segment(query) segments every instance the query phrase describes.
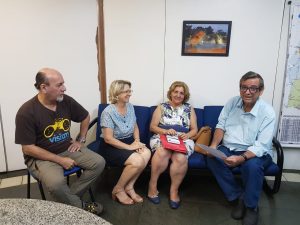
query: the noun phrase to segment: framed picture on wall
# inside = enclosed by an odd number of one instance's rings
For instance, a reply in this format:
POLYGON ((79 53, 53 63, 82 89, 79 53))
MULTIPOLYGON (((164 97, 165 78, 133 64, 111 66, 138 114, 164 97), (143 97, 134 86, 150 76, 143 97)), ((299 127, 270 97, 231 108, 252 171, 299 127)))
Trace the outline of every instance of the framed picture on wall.
POLYGON ((186 56, 228 56, 229 54, 230 38, 232 21, 183 21, 182 49, 181 55, 186 56))

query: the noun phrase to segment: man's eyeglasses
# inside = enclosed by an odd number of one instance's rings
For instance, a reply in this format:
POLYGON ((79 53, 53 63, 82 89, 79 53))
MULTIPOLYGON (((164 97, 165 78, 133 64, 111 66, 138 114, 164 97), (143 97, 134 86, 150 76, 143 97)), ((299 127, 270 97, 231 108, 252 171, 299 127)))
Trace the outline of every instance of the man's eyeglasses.
POLYGON ((259 91, 261 89, 259 87, 255 86, 248 87, 246 86, 241 86, 240 89, 240 91, 245 93, 245 91, 246 93, 248 89, 250 93, 253 94, 259 91))
POLYGON ((124 91, 121 91, 121 93, 130 94, 134 91, 132 90, 128 90, 124 91))

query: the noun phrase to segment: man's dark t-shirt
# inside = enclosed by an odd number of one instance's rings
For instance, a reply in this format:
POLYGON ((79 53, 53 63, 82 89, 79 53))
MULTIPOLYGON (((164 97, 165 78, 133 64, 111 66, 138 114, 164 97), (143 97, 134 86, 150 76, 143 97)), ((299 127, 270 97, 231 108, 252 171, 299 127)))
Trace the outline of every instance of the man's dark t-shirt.
MULTIPOLYGON (((40 103, 37 96, 34 97, 22 105, 18 111, 16 117, 15 144, 28 145, 33 144, 55 154, 58 154, 66 151, 71 144, 70 129, 71 125, 71 121, 77 122, 81 122, 88 116, 88 112, 78 103, 72 98, 64 94, 64 98, 62 102, 57 102, 57 106, 56 111, 50 110, 40 103)), ((24 155, 25 164, 31 156, 24 155)))

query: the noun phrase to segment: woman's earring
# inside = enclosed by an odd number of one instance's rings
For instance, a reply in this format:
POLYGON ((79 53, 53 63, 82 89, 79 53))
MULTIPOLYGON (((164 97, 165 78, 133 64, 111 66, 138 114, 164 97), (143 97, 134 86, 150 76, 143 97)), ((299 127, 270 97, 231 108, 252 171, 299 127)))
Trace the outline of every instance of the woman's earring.
POLYGON ((118 101, 119 100, 119 96, 116 96, 116 100, 118 101))

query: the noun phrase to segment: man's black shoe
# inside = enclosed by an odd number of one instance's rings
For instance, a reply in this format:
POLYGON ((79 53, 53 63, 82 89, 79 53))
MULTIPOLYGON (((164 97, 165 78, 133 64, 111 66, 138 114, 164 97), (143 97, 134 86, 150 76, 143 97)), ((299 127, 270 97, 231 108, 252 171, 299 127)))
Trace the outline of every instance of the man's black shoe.
POLYGON ((239 220, 243 218, 244 216, 246 207, 244 205, 243 199, 238 199, 237 203, 236 204, 232 210, 231 215, 232 218, 236 220, 239 220))
POLYGON ((259 210, 258 207, 256 209, 246 208, 246 212, 242 222, 243 225, 257 225, 258 221, 259 210))
POLYGON ((91 202, 89 203, 83 202, 83 209, 91 213, 95 214, 99 216, 103 211, 103 208, 102 204, 95 202, 91 202))

